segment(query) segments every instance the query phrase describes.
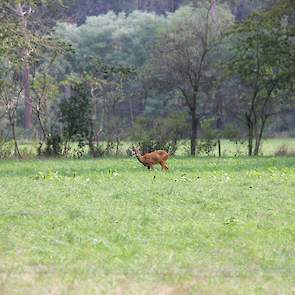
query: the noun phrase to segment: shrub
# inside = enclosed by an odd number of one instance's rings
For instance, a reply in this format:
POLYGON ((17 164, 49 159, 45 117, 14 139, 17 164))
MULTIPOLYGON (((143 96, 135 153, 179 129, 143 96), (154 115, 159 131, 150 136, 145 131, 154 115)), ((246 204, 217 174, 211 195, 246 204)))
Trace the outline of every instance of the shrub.
POLYGON ((206 154, 208 156, 213 155, 215 147, 217 146, 217 140, 215 140, 207 138, 208 139, 201 139, 197 146, 198 155, 199 154, 206 154))
POLYGON ((171 154, 175 153, 177 149, 177 144, 183 133, 187 130, 186 125, 186 120, 185 116, 177 114, 163 119, 162 118, 153 120, 147 119, 143 117, 137 118, 131 131, 132 135, 132 139, 136 141, 142 153, 146 153, 155 150, 161 149, 165 150, 171 154))
POLYGON ((95 144, 90 144, 89 147, 89 151, 92 156, 92 157, 96 158, 104 156, 106 152, 106 150, 103 146, 102 144, 98 144, 94 145, 95 144))
POLYGON ((213 155, 215 147, 217 146, 217 141, 220 135, 218 131, 213 127, 214 121, 209 119, 208 119, 203 122, 202 127, 202 136, 200 140, 197 145, 197 148, 198 154, 206 154, 207 156, 212 155, 213 155))
POLYGON ((45 147, 43 148, 44 143, 42 142, 40 142, 37 152, 38 152, 38 156, 53 156, 53 157, 62 155, 62 150, 63 142, 62 137, 58 134, 51 134, 46 138, 45 143, 45 147))
POLYGON ((284 144, 280 146, 275 153, 275 156, 295 156, 295 151, 294 149, 290 149, 288 145, 284 144))
POLYGON ((64 152, 66 156, 68 156, 69 148, 69 142, 74 141, 78 141, 78 147, 73 150, 73 154, 74 158, 81 158, 85 152, 84 148, 87 142, 93 142, 93 138, 94 134, 92 116, 93 112, 91 98, 88 87, 82 82, 75 81, 72 86, 71 90, 72 94, 68 99, 62 101, 60 105, 61 119, 63 126, 63 130, 65 141, 65 147, 64 152))
POLYGON ((12 141, 6 141, 2 138, 0 138, 0 159, 5 159, 13 157, 14 145, 12 141))

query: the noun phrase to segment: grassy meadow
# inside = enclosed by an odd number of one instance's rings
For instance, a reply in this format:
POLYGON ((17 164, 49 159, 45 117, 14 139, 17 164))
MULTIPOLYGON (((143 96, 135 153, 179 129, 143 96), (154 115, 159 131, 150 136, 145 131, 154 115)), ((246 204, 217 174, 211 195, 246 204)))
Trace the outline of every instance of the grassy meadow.
MULTIPOLYGON (((260 155, 267 156, 273 156, 282 146, 287 147, 289 153, 295 156, 295 138, 289 138, 270 138, 262 140, 260 155)), ((237 143, 226 139, 222 139, 221 142, 221 152, 223 157, 244 156, 248 155, 247 145, 247 141, 237 143)), ((24 159, 37 158, 37 150, 40 142, 34 141, 20 141, 19 148, 24 159)), ((176 152, 176 156, 188 156, 190 153, 190 142, 187 140, 181 140, 178 144, 178 148, 176 152)), ((5 154, 6 158, 14 158, 14 147, 13 142, 8 142, 8 143, 0 145, 0 160, 1 158, 1 154, 5 154)), ((122 141, 119 148, 119 154, 124 157, 128 154, 126 152, 134 143, 127 141, 122 141)), ((218 156, 218 148, 219 147, 215 146, 210 156, 218 156)), ((78 148, 76 143, 73 143, 71 147, 72 149, 70 152, 71 155, 78 148)), ((101 142, 102 145, 105 149, 106 145, 106 142, 101 142)), ((86 145, 84 149, 87 154, 88 149, 86 145)), ((203 152, 200 156, 206 156, 203 152)))
POLYGON ((197 158, 176 157, 169 159, 170 172, 164 174, 159 167, 150 172, 133 158, 113 159, 0 161, 0 294, 155 294, 159 295, 198 294, 295 294, 295 157, 227 158, 197 158))

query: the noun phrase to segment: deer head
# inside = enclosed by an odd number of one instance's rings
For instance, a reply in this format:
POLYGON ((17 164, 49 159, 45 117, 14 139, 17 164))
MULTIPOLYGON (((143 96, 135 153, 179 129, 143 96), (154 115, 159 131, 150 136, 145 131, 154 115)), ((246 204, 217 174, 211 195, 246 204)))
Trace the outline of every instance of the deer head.
POLYGON ((140 150, 134 147, 132 149, 132 156, 138 156, 136 157, 141 156, 140 150))

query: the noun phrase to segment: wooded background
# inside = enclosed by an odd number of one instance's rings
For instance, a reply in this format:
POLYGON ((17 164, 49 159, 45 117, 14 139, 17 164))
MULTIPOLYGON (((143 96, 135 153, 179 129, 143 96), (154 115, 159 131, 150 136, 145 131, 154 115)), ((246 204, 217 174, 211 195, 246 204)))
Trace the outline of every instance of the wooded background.
POLYGON ((26 139, 40 142, 38 153, 48 155, 67 154, 71 142, 78 142, 81 149, 87 144, 93 156, 118 152, 122 140, 136 143, 144 152, 161 147, 175 153, 179 139, 190 139, 190 154, 195 155, 201 152, 209 153, 224 138, 247 143, 249 155, 259 155, 262 136, 294 136, 295 119, 294 100, 295 55, 294 28, 294 2, 290 0, 274 1, 237 0, 225 1, 148 0, 120 1, 101 0, 73 1, 2 1, 0 3, 0 61, 1 65, 0 76, 0 124, 2 142, 13 140, 15 155, 21 156, 17 141, 26 139))

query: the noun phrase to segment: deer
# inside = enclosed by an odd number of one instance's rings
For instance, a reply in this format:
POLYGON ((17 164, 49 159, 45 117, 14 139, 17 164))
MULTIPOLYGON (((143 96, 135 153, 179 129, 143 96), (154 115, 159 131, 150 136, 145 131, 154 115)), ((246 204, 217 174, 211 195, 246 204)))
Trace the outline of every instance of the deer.
POLYGON ((169 167, 167 166, 166 162, 169 157, 169 155, 166 151, 162 150, 158 150, 142 155, 141 154, 139 150, 133 147, 132 154, 135 155, 138 160, 141 164, 145 166, 150 170, 154 165, 159 164, 161 165, 162 169, 163 170, 168 171, 169 167))

